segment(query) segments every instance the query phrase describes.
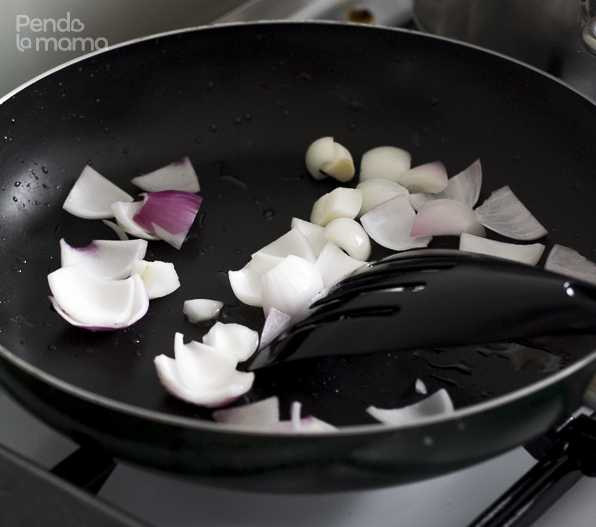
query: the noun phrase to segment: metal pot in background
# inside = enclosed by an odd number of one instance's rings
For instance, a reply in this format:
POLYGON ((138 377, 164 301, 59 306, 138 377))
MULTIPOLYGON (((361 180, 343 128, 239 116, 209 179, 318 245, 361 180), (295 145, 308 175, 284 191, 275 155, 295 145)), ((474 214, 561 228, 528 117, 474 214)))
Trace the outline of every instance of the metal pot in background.
POLYGON ((516 58, 539 68, 563 80, 592 98, 596 98, 596 0, 413 0, 413 17, 420 30, 478 45, 516 58))

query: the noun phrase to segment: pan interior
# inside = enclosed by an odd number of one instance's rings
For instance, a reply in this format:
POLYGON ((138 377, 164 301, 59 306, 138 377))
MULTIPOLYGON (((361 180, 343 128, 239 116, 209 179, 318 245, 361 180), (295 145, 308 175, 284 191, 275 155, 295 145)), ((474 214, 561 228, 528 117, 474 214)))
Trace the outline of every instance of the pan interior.
MULTIPOLYGON (((338 185, 331 180, 315 181, 305 171, 304 154, 311 141, 329 134, 351 151, 358 166, 362 153, 375 146, 394 145, 412 151, 414 165, 441 159, 452 177, 480 157, 485 175, 481 200, 503 185, 509 185, 548 230, 547 250, 557 242, 590 257, 595 249, 592 209, 596 195, 595 142, 589 140, 594 114, 593 104, 545 76, 497 56, 448 42, 405 32, 321 24, 303 25, 274 25, 236 26, 164 36, 121 47, 65 67, 15 94, 0 106, 0 144, 2 267, 0 285, 0 342, 14 354, 58 379, 122 403, 168 414, 209 419, 212 412, 174 400, 159 384, 152 361, 157 354, 173 355, 174 332, 199 342, 209 327, 188 324, 181 311, 185 299, 210 298, 226 302, 220 321, 240 323, 260 331, 263 321, 261 310, 242 305, 232 293, 226 273, 243 267, 252 253, 289 230, 292 216, 308 220, 313 201, 338 185), (148 315, 128 330, 94 333, 70 326, 51 310, 46 275, 59 267, 59 239, 80 247, 96 239, 114 239, 114 233, 100 221, 77 219, 61 209, 63 201, 86 163, 133 195, 137 192, 130 179, 188 155, 199 176, 203 201, 198 218, 180 252, 159 241, 150 243, 147 259, 174 262, 183 286, 170 296, 152 301, 148 315)), ((253 389, 240 403, 278 394, 285 417, 292 401, 302 401, 304 412, 340 426, 372 422, 364 410, 367 406, 394 407, 414 401, 414 383, 419 377, 430 392, 446 387, 459 408, 519 389, 567 366, 596 347, 593 337, 546 337, 523 343, 301 361, 259 371, 253 389)), ((436 238, 430 247, 457 247, 457 240, 436 238)), ((376 246, 373 260, 390 253, 376 246)))

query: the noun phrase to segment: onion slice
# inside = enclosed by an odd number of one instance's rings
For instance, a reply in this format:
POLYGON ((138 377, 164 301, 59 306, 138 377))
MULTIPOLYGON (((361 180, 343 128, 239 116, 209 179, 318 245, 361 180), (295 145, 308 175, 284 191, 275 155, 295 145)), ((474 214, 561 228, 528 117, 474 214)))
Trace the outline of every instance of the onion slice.
POLYGON ((414 404, 400 408, 390 409, 382 409, 372 406, 368 407, 366 410, 372 417, 385 424, 390 425, 398 425, 405 426, 413 424, 422 419, 439 415, 452 413, 454 409, 452 401, 449 395, 445 389, 440 389, 432 395, 414 404))
MULTIPOLYGON (((202 198, 198 195, 186 192, 172 190, 150 193, 142 193, 143 203, 132 219, 135 223, 152 234, 157 234, 156 226, 172 235, 186 236, 198 212, 202 198)), ((171 244, 179 249, 181 244, 177 238, 178 242, 171 244)))
POLYGON ((444 164, 438 161, 434 161, 411 169, 400 177, 399 184, 408 189, 408 191, 413 193, 424 192, 434 194, 440 192, 446 188, 448 183, 448 176, 444 164))
MULTIPOLYGON (((298 256, 307 260, 313 263, 317 260, 313 247, 301 230, 302 229, 295 227, 271 243, 259 250, 259 253, 282 258, 292 255, 298 256)), ((256 253, 252 255, 254 257, 256 253)))
POLYGON ((296 401, 292 403, 290 410, 290 419, 280 421, 277 423, 273 423, 265 427, 266 430, 273 431, 277 431, 301 433, 319 433, 336 432, 337 428, 332 425, 321 420, 313 416, 301 417, 302 404, 296 401))
POLYGON ((183 307, 183 313, 187 318, 189 322, 195 324, 212 320, 217 318, 224 304, 224 302, 207 299, 194 299, 190 300, 185 300, 183 307))
POLYGON ((362 204, 362 194, 360 190, 348 188, 339 187, 319 198, 314 204, 311 213, 310 222, 324 227, 333 220, 341 217, 352 219, 356 218, 360 211, 362 204))
POLYGON ((360 216, 371 210, 380 204, 400 194, 409 195, 409 191, 403 186, 393 181, 386 179, 375 178, 368 179, 358 184, 356 188, 362 192, 362 205, 358 216, 360 216))
POLYGON ((118 201, 128 202, 132 202, 133 198, 88 165, 85 167, 66 198, 63 208, 75 216, 87 219, 95 219, 112 218, 114 215, 111 208, 112 204, 118 201))
POLYGON ((477 221, 486 227, 504 236, 519 240, 535 240, 547 234, 547 231, 530 212, 515 195, 507 185, 495 191, 476 209, 477 221))
POLYGON ((236 370, 237 360, 230 354, 207 345, 193 341, 188 344, 184 344, 182 334, 176 332, 174 345, 175 359, 160 354, 154 360, 158 376, 165 389, 174 396, 189 403, 207 407, 218 407, 226 405, 247 392, 251 388, 254 381, 254 373, 244 373, 236 370))
POLYGON ((148 295, 151 300, 169 295, 180 287, 180 282, 173 264, 169 262, 137 260, 131 272, 140 276, 147 290, 148 295))
POLYGON ((567 247, 555 244, 548 255, 545 263, 544 268, 550 271, 559 273, 571 277, 583 280, 596 285, 596 264, 583 256, 576 251, 567 247))
POLYGON ((83 248, 75 248, 69 245, 65 240, 61 238, 60 243, 62 267, 78 264, 83 264, 98 276, 108 280, 119 280, 127 278, 131 275, 135 261, 143 259, 147 250, 147 242, 143 240, 116 241, 112 240, 94 240, 87 246, 83 248))
POLYGON ((352 157, 349 151, 344 147, 338 143, 333 141, 333 137, 323 137, 313 142, 306 151, 305 161, 308 172, 317 180, 330 176, 342 182, 346 182, 353 178, 355 171, 352 157))
POLYGON ((262 277, 262 302, 266 317, 272 307, 291 316, 300 315, 306 312, 312 299, 324 289, 323 279, 314 264, 300 257, 290 255, 262 277))
POLYGON ((292 317, 274 308, 271 308, 267 316, 263 327, 259 344, 259 349, 261 349, 268 345, 273 339, 289 326, 292 317))
POLYGON ((149 173, 132 179, 132 183, 144 190, 148 192, 156 192, 168 190, 175 190, 193 193, 199 192, 200 186, 197 176, 189 158, 185 157, 180 160, 149 173))
POLYGON ((148 311, 149 301, 145 287, 140 277, 132 276, 124 280, 107 280, 98 276, 81 263, 58 269, 48 275, 48 281, 52 294, 51 300, 57 312, 71 324, 93 330, 112 330, 128 327, 142 317, 148 311))
POLYGON ((291 220, 291 229, 298 228, 310 243, 313 249, 315 256, 318 257, 326 244, 327 243, 324 237, 324 227, 295 217, 291 220))
POLYGON ((129 240, 129 238, 127 234, 121 226, 111 221, 105 219, 101 221, 107 226, 111 228, 116 234, 120 240, 124 241, 129 240))
POLYGON ((427 201, 419 210, 413 222, 411 236, 459 235, 463 232, 467 232, 479 236, 485 236, 485 229, 476 219, 476 214, 472 208, 458 201, 449 199, 427 201))
POLYGON ((141 201, 129 203, 120 201, 112 204, 112 210, 117 222, 118 226, 123 229, 127 233, 136 237, 148 240, 156 240, 160 239, 156 235, 149 232, 137 224, 133 219, 134 215, 138 212, 143 205, 141 201))
POLYGON ((390 180, 399 183, 400 178, 411 168, 411 154, 403 149, 391 146, 382 146, 371 149, 362 156, 359 178, 360 182, 370 179, 377 178, 390 180))
POLYGON ((459 249, 463 251, 478 253, 499 257, 532 265, 536 265, 540 259, 546 247, 542 244, 538 243, 526 245, 507 243, 476 236, 468 233, 462 233, 460 237, 459 249))
POLYGON ((322 277, 325 288, 326 288, 336 283, 359 268, 363 266, 365 262, 353 258, 345 253, 333 243, 329 242, 322 251, 315 265, 322 277))
POLYGON ((370 237, 382 246, 396 251, 422 247, 426 247, 432 238, 431 236, 424 236, 414 237, 410 235, 416 214, 406 195, 399 195, 381 204, 365 214, 361 218, 361 223, 370 237))
POLYGON ((330 222, 324 229, 324 237, 326 241, 332 242, 354 259, 364 262, 369 258, 372 250, 369 237, 361 224, 351 219, 343 218, 339 218, 330 222))
POLYGON ((229 271, 228 276, 233 292, 240 301, 248 305, 258 307, 262 307, 262 277, 269 271, 283 261, 283 258, 262 253, 257 252, 249 262, 241 269, 237 271, 229 271))
POLYGON ((239 361, 246 361, 256 350, 258 345, 259 339, 258 333, 243 325, 233 323, 225 324, 217 322, 203 338, 203 343, 223 351, 232 355, 239 361))

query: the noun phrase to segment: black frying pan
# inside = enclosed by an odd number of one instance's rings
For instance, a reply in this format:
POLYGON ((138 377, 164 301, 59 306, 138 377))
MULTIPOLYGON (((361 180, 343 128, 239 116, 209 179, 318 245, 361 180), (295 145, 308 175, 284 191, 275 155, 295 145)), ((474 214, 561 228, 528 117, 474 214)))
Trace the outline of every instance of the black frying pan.
MULTIPOLYGON (((342 427, 339 434, 307 436, 244 431, 211 423, 209 411, 174 400, 159 384, 152 361, 157 354, 173 354, 174 331, 199 341, 208 328, 188 324, 181 311, 184 299, 219 298, 227 304, 221 320, 261 328, 261 310, 240 305, 229 287, 226 271, 242 267, 253 252, 288 230, 292 216, 308 219, 313 200, 336 186, 330 181, 315 182, 305 173, 304 152, 312 140, 328 134, 350 149, 357 161, 368 148, 392 143, 412 151, 414 165, 441 159, 452 176, 481 157, 485 178, 482 198, 507 183, 550 232, 546 244, 562 243, 590 257, 595 246, 596 167, 595 108, 591 102, 555 80, 516 62, 465 45, 405 31, 329 23, 269 23, 192 30, 151 38, 115 48, 63 67, 6 98, 0 108, 0 147, 2 267, 0 285, 0 380, 25 406, 79 442, 99 444, 118 457, 218 483, 254 489, 302 491, 356 489, 416 480, 468 466, 524 443, 561 422, 581 404, 585 388, 596 370, 595 338, 545 338, 526 343, 540 351, 521 357, 504 346, 300 361, 263 370, 244 402, 278 394, 285 416, 292 401, 301 400, 305 412, 342 427), (50 307, 46 275, 59 266, 59 238, 82 247, 95 238, 113 238, 113 233, 99 221, 79 220, 61 209, 69 189, 86 163, 133 194, 131 179, 186 155, 190 157, 201 179, 203 202, 199 216, 180 252, 161 242, 151 243, 147 259, 172 261, 181 277, 182 287, 168 297, 153 301, 148 315, 128 330, 93 333, 67 325, 50 307), (459 410, 451 417, 439 417, 405 429, 373 424, 364 411, 367 406, 392 407, 415 401, 415 378, 422 378, 431 392, 446 386, 459 410)), ((454 240, 435 240, 433 247, 454 247, 454 240)), ((373 259, 388 254, 376 248, 373 259)))

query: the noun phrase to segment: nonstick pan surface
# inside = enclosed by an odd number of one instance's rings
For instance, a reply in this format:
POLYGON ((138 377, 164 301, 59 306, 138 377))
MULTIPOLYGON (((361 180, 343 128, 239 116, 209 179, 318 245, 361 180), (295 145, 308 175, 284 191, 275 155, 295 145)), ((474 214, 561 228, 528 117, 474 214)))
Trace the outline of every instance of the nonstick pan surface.
MULTIPOLYGON (((509 345, 301 361, 259 371, 254 387, 241 403, 279 395, 284 418, 292 401, 301 401, 304 411, 343 428, 339 434, 307 436, 253 432, 213 424, 210 411, 174 400, 159 384, 152 361, 157 354, 173 355, 174 332, 199 342, 209 327, 188 324, 182 313, 183 300, 208 297, 226 302, 221 319, 259 329, 264 321, 260 310, 241 305, 232 293, 226 273, 244 266, 251 254, 288 230, 292 216, 308 219, 313 201, 338 185, 328 180, 312 181, 304 167, 304 151, 313 140, 329 134, 350 149, 357 163, 366 149, 392 144, 412 151, 413 165, 441 159, 452 176, 480 157, 485 174, 481 200, 500 187, 508 184, 550 232, 543 242, 567 245, 590 257, 596 248, 593 207, 596 197, 594 128, 596 109, 591 102, 554 79, 514 61, 466 45, 406 31, 334 23, 266 23, 195 29, 144 39, 68 64, 7 97, 0 107, 0 232, 2 247, 0 293, 0 379, 31 410, 83 443, 96 443, 121 458, 230 485, 248 485, 254 489, 305 491, 372 487, 425 478, 472 464, 525 442, 556 425, 580 405, 584 389, 596 369, 594 337, 547 337, 527 343, 534 351, 509 345), (168 297, 152 301, 148 315, 128 330, 94 333, 70 326, 51 310, 46 275, 59 267, 59 239, 80 247, 96 239, 114 239, 114 233, 100 221, 77 219, 61 209, 65 198, 86 163, 133 195, 137 192, 130 179, 188 155, 201 181, 203 201, 198 218, 180 252, 161 242, 150 243, 147 259, 174 262, 183 286, 168 297), (417 377, 432 391, 447 387, 459 412, 402 430, 375 424, 365 411, 366 406, 393 407, 414 402, 417 377)), ((454 239, 436 239, 431 247, 456 247, 454 239)), ((389 254, 377 247, 373 259, 389 254)))

